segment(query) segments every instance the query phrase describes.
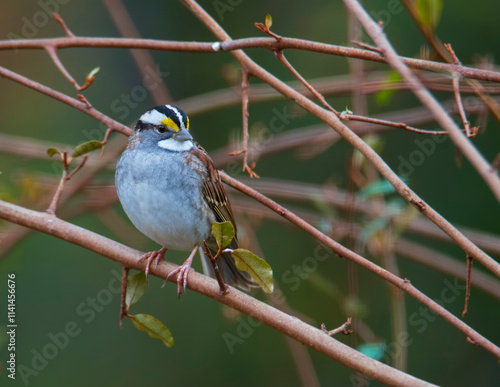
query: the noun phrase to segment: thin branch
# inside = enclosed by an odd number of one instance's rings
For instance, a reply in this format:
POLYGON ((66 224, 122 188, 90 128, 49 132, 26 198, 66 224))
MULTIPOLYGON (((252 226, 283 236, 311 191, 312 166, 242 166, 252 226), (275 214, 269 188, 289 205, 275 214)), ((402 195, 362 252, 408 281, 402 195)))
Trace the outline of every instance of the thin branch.
MULTIPOLYGON (((452 64, 454 61, 453 54, 446 50, 443 44, 436 34, 435 29, 423 23, 414 2, 407 0, 402 0, 402 3, 405 7, 415 23, 420 30, 427 41, 441 58, 448 63, 452 64)), ((487 92, 482 85, 470 79, 466 81, 474 90, 474 91, 483 101, 498 120, 500 120, 500 105, 491 99, 487 92)), ((428 4, 432 7, 433 3, 428 4)))
MULTIPOLYGON (((0 41, 0 50, 43 49, 47 46, 51 45, 59 49, 75 47, 124 48, 128 49, 132 48, 186 52, 202 52, 211 53, 229 51, 234 51, 251 48, 264 48, 273 52, 286 49, 295 49, 377 62, 382 63, 388 62, 380 53, 350 47, 334 45, 299 39, 282 37, 279 41, 274 38, 248 38, 217 42, 186 42, 144 39, 87 37, 65 37, 63 38, 39 39, 24 39, 0 41)), ((483 70, 465 66, 457 66, 445 63, 405 57, 400 58, 410 68, 435 72, 448 73, 459 72, 462 77, 492 82, 500 82, 500 73, 493 71, 483 70)))
POLYGON ((298 72, 289 62, 284 55, 282 49, 274 53, 277 58, 308 90, 329 110, 336 114, 338 116, 340 116, 338 112, 325 100, 324 96, 312 87, 298 72))
POLYGON ((473 339, 476 343, 500 358, 500 349, 488 340, 480 335, 467 325, 436 302, 432 300, 412 285, 408 280, 400 278, 356 253, 348 249, 324 234, 293 213, 277 203, 256 191, 229 176, 224 172, 220 171, 220 176, 225 183, 240 191, 269 208, 305 231, 327 247, 331 248, 334 253, 341 257, 347 258, 370 271, 404 291, 436 314, 440 316, 467 336, 473 339))
MULTIPOLYGON (((439 252, 408 240, 400 238, 396 243, 395 249, 397 254, 401 257, 410 259, 421 264, 434 269, 461 279, 467 282, 467 266, 458 260, 439 252)), ((476 270, 472 273, 471 282, 472 285, 495 298, 500 299, 500 283, 496 278, 476 270)))
MULTIPOLYGON (((473 128, 473 132, 471 134, 471 128, 470 123, 467 119, 460 92, 460 75, 456 73, 452 74, 453 81, 453 85, 454 93, 457 104, 459 111, 465 130, 465 132, 467 137, 475 136, 476 132, 477 132, 477 128, 473 128)), ((462 65, 451 46, 451 44, 444 44, 444 46, 452 56, 455 63, 455 65, 462 65)))
MULTIPOLYGON (((296 200, 308 202, 322 202, 326 204, 341 208, 345 208, 349 201, 349 193, 336 187, 323 186, 301 182, 300 185, 292 181, 261 178, 258 180, 253 180, 241 178, 240 182, 247 185, 265 195, 275 198, 287 200, 296 200)), ((496 254, 500 254, 500 236, 485 232, 476 230, 462 226, 457 226, 460 232, 467 236, 471 241, 487 251, 496 254)), ((415 218, 407 226, 407 231, 435 239, 447 242, 453 241, 429 220, 421 218, 415 218)), ((374 208, 363 198, 358 197, 351 204, 352 210, 365 214, 373 218, 382 216, 386 209, 384 207, 378 208, 374 208)), ((422 252, 422 255, 429 254, 422 252)))
POLYGON ((341 333, 345 335, 349 335, 354 331, 350 329, 347 328, 351 325, 352 321, 353 320, 349 317, 348 317, 345 323, 338 327, 331 330, 327 330, 326 326, 323 322, 321 325, 321 330, 325 333, 330 336, 333 336, 339 333, 341 333))
POLYGON ((128 312, 126 302, 126 296, 128 280, 129 268, 124 266, 122 268, 122 279, 120 307, 120 313, 119 320, 120 328, 122 328, 122 325, 123 319, 127 314, 128 312))
POLYGON ((82 160, 78 166, 74 168, 74 170, 69 174, 69 167, 71 162, 71 158, 68 162, 67 156, 67 152, 65 151, 61 154, 61 158, 63 163, 63 170, 61 178, 58 186, 54 195, 52 199, 49 207, 46 211, 48 214, 55 215, 55 212, 63 191, 66 182, 70 180, 85 164, 89 156, 84 156, 82 160))
MULTIPOLYGON (((286 314, 234 288, 227 295, 221 295, 217 281, 201 274, 190 272, 188 288, 222 303, 263 323, 289 336, 307 346, 373 379, 389 385, 424 386, 429 384, 409 375, 403 373, 364 355, 332 338, 327 339, 322 331, 311 326, 292 316, 286 314)), ((124 267, 141 271, 145 271, 145 263, 137 260, 142 253, 80 227, 46 214, 30 210, 8 203, 0 201, 0 218, 32 228, 93 251, 118 263, 124 267)), ((167 278, 168 274, 178 267, 174 264, 163 261, 151 267, 151 274, 160 278, 167 278)), ((170 277, 169 281, 176 282, 176 277, 170 277)), ((472 340, 477 337, 472 330, 472 340)))
MULTIPOLYGON (((274 54, 286 68, 321 102, 327 109, 331 111, 344 121, 355 121, 368 122, 376 124, 390 126, 407 130, 420 134, 441 135, 446 135, 449 133, 445 131, 432 131, 415 128, 408 125, 402 122, 394 122, 367 117, 350 113, 345 114, 341 114, 330 105, 326 100, 323 95, 307 82, 289 62, 284 55, 282 51, 278 51, 274 54)), ((466 128, 466 134, 471 131, 466 128)))
POLYGON ((53 17, 58 23, 62 28, 66 34, 68 38, 74 38, 75 36, 72 32, 67 26, 66 24, 58 13, 53 13, 52 15, 53 17))
POLYGON ((469 256, 467 256, 467 274, 466 287, 466 291, 464 309, 462 313, 462 317, 465 317, 467 314, 470 295, 471 278, 473 259, 469 256))
POLYGON ((350 120, 354 121, 358 121, 398 128, 400 128, 416 133, 420 134, 433 135, 448 135, 449 133, 445 131, 438 131, 426 130, 413 127, 403 122, 394 122, 386 120, 368 117, 356 115, 349 113, 342 115, 342 120, 346 121, 350 120))
POLYGON ((56 66, 65 77, 74 85, 76 89, 80 91, 82 89, 81 88, 76 81, 62 63, 60 59, 57 54, 57 49, 53 46, 46 46, 46 51, 56 66))
MULTIPOLYGON (((340 121, 336 115, 323 109, 279 80, 254 62, 242 51, 233 51, 232 55, 254 76, 267 83, 285 96, 292 99, 299 105, 332 127, 356 148, 369 160, 374 164, 379 171, 395 188, 403 198, 414 205, 427 217, 450 236, 467 253, 483 264, 496 275, 500 277, 500 264, 487 255, 471 242, 445 219, 417 195, 397 176, 374 150, 340 121)), ((230 37, 217 23, 210 15, 193 0, 183 0, 189 8, 216 36, 220 41, 231 41, 230 37)))
POLYGON ((458 148, 468 159, 475 168, 491 190, 496 199, 500 202, 500 178, 495 174, 491 173, 491 167, 481 154, 461 132, 455 123, 441 106, 405 64, 397 54, 387 39, 380 26, 375 22, 372 19, 357 0, 344 0, 346 7, 356 16, 372 39, 383 52, 388 61, 391 65, 411 86, 412 91, 431 112, 438 123, 449 132, 451 138, 458 148))
MULTIPOLYGON (((407 258, 426 266, 461 279, 465 282, 467 269, 466 265, 453 258, 414 242, 401 238, 396 241, 395 251, 400 257, 407 258)), ((243 215, 254 216, 260 219, 268 219, 275 222, 285 223, 288 221, 275 213, 271 212, 249 199, 245 199, 237 197, 232 197, 232 207, 235 212, 243 215)), ((500 281, 494 277, 477 270, 472 273, 471 284, 486 293, 500 300, 500 281)), ((361 227, 350 224, 344 221, 334 220, 330 222, 332 229, 332 234, 337 236, 339 239, 347 237, 358 238, 361 233, 361 227)), ((309 223, 314 224, 318 227, 324 223, 324 218, 310 211, 294 209, 294 213, 298 215, 309 223)))
POLYGON ((248 121, 249 113, 248 109, 249 101, 249 85, 250 75, 243 68, 242 72, 241 89, 242 111, 243 142, 241 150, 232 152, 231 151, 230 156, 235 156, 243 154, 243 171, 248 173, 251 178, 259 178, 259 175, 253 171, 256 165, 255 161, 250 168, 248 161, 248 148, 249 136, 248 121))

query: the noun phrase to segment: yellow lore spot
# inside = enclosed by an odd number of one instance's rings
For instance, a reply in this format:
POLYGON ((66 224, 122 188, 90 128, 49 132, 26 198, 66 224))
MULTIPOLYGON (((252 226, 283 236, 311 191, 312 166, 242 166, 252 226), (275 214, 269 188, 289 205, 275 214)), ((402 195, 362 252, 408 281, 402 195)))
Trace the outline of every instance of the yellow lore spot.
POLYGON ((181 129, 179 127, 171 118, 167 117, 162 120, 162 124, 171 129, 177 132, 178 131, 181 129))

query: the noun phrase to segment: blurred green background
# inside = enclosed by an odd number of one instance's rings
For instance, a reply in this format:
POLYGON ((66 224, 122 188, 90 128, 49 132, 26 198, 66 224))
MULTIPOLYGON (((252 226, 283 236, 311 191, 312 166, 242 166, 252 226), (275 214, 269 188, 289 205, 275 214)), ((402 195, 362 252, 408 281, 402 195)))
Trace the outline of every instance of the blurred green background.
MULTIPOLYGON (((119 298, 116 288, 121 267, 95 254, 46 235, 32 233, 0 259, 0 324, 6 324, 6 274, 16 273, 17 299, 17 364, 32 368, 32 360, 71 322, 75 322, 79 333, 26 380, 29 386, 145 385, 296 386, 301 384, 285 337, 266 326, 250 326, 248 317, 236 315, 211 300, 190 291, 179 302, 173 285, 161 289, 162 280, 152 277, 146 295, 131 311, 154 314, 172 330, 176 345, 169 349, 125 321, 122 330, 118 326, 119 298), (228 333, 242 340, 230 348, 224 340, 228 333), (88 312, 92 299, 98 300, 94 315, 88 312)), ((318 269, 295 286, 287 279, 292 269, 314 255, 315 241, 296 227, 267 220, 250 219, 261 248, 290 307, 317 327, 324 321, 330 329, 343 323, 347 317, 341 307, 347 294, 347 262, 332 255, 332 259, 318 262, 318 269)), ((263 22, 266 13, 273 15, 273 30, 281 35, 343 45, 347 44, 348 17, 342 1, 220 1, 200 2, 233 38, 262 36, 252 23, 263 22)), ((409 185, 452 223, 500 234, 500 208, 488 188, 466 160, 457 169, 453 144, 447 140, 410 176, 409 185)), ((439 318, 425 326, 409 324, 408 373, 440 385, 499 385, 500 365, 493 355, 466 342, 464 335, 439 318)), ((0 79, 0 132, 74 146, 90 139, 102 139, 102 130, 93 119, 65 105, 5 79, 0 79)), ((95 108, 129 126, 149 107, 156 105, 150 96, 139 94, 143 80, 127 49, 61 49, 61 59, 80 84, 88 72, 99 65, 101 69, 94 84, 84 93, 95 108), (139 92, 129 105, 125 99, 139 92)), ((0 4, 0 39, 57 37, 64 35, 57 23, 47 16, 47 10, 59 12, 74 33, 83 36, 120 36, 102 1, 26 1, 4 0, 0 4)), ((481 56, 499 57, 497 1, 491 0, 475 3, 446 0, 437 32, 443 42, 449 42, 465 65, 481 56)), ((169 52, 151 52, 175 101, 227 87, 228 66, 236 66, 229 52, 219 55, 169 52)), ((258 159, 257 171, 262 177, 347 187, 346 162, 353 148, 341 140, 319 156, 304 160, 291 151, 258 159)), ((143 38, 189 41, 214 41, 213 37, 199 21, 177 1, 124 2, 143 38)), ((54 160, 41 161, 0 153, 0 198, 19 203, 36 190, 35 175, 42 174, 55 180, 54 160)), ((239 104, 190 116, 192 130, 198 142, 210 152, 225 146, 241 131, 241 109, 239 104)), ((364 321, 381 341, 392 342, 388 284, 371 273, 358 268, 359 297, 366 309, 364 321)), ((0 65, 75 97, 75 91, 42 50, 1 51, 0 65)), ((386 22, 385 31, 401 55, 418 56, 424 40, 405 11, 389 13, 387 1, 364 1, 371 15, 386 22)), ((500 312, 498 300, 473 287, 467 323, 496 344, 500 343, 500 312)), ((311 53, 287 50, 287 57, 306 79, 348 74, 348 59, 311 53)), ((400 275, 435 300, 454 278, 406 259, 398 261, 400 275)), ((315 117, 303 113, 283 99, 250 105, 250 124, 268 125, 276 108, 297 114, 286 127, 286 131, 321 123, 315 117)), ((309 350, 321 386, 354 385, 352 370, 309 350)), ((407 156, 415 147, 415 134, 399 131, 384 132, 382 156, 396 170, 399 155, 407 156)), ((500 134, 498 122, 490 118, 474 142, 489 161, 499 152, 500 134)), ((378 106, 373 95, 367 96, 369 115, 420 105, 409 92, 399 91, 387 106, 378 106)), ((268 50, 253 49, 246 52, 268 70, 286 82, 295 80, 268 50)), ((70 221, 119 241, 118 237, 91 214, 70 221)), ((464 254, 456 246, 416 237, 412 238, 464 262, 464 254)), ((6 379, 6 340, 4 334, 0 338, 0 384, 23 384, 19 368, 15 382, 6 379)), ((137 239, 124 241, 145 251, 159 248, 137 235, 137 239)), ((464 292, 445 306, 457 316, 462 312, 464 292)), ((353 104, 347 95, 328 99, 338 111, 353 104)), ((422 307, 412 299, 405 297, 408 317, 422 307)), ((114 175, 112 170, 99 174, 96 182, 110 183, 114 175)), ((167 259, 181 263, 186 253, 169 251, 167 259)), ((366 63, 367 71, 387 69, 384 65, 366 63)), ((245 177, 237 167, 228 169, 235 177, 245 177)), ((354 346, 353 338, 340 336, 336 338, 354 346)), ((313 203, 301 207, 316 210, 323 207, 313 203)), ((451 98, 450 93, 435 93, 441 98, 451 98)), ((77 199, 67 205, 79 206, 77 199)), ((377 257, 364 254, 378 263, 377 257)), ((265 299, 260 291, 254 296, 265 299)))

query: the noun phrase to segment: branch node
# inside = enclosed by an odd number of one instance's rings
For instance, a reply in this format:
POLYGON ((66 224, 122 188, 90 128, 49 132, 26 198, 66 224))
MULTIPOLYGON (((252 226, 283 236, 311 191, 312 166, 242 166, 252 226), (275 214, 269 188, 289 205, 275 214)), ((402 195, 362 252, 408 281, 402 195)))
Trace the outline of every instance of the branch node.
POLYGON ((52 16, 58 23, 63 29, 67 36, 68 37, 70 38, 75 37, 75 36, 67 26, 66 24, 58 13, 53 13, 52 16))
POLYGON ((323 322, 321 325, 321 330, 325 333, 330 336, 332 336, 336 334, 341 333, 345 335, 348 335, 354 332, 353 331, 352 329, 348 329, 352 322, 352 318, 348 317, 345 323, 340 326, 336 328, 331 330, 327 330, 326 326, 323 322))
POLYGON ((77 94, 78 99, 84 103, 88 109, 91 109, 93 107, 84 95, 80 94, 77 94))
POLYGON ((282 37, 272 32, 267 26, 262 23, 255 22, 254 24, 256 28, 265 33, 275 38, 277 42, 281 41, 282 37))

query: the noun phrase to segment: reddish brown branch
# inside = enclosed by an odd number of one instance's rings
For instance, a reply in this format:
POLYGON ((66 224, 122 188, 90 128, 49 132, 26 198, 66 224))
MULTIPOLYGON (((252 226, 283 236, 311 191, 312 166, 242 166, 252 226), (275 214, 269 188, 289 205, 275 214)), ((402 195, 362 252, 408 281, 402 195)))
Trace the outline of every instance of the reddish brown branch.
POLYGON ((351 114, 350 113, 342 115, 342 119, 345 121, 351 120, 354 121, 366 122, 381 125, 404 129, 412 132, 420 134, 435 135, 448 135, 448 132, 444 131, 434 131, 421 129, 410 126, 403 122, 394 122, 386 120, 368 117, 351 114))
POLYGON ((278 59, 297 79, 323 104, 326 108, 334 113, 339 117, 339 113, 329 104, 327 102, 322 94, 320 93, 309 84, 288 61, 281 50, 275 52, 275 55, 278 59))
POLYGON ((467 336, 472 338, 481 346, 500 358, 500 349, 488 340, 480 335, 458 318, 452 314, 436 302, 432 300, 412 285, 410 281, 400 278, 358 254, 348 249, 321 232, 293 213, 277 203, 249 187, 234 179, 229 176, 224 172, 220 171, 221 177, 225 183, 240 191, 269 208, 305 231, 321 243, 330 248, 337 255, 348 259, 363 267, 404 291, 433 312, 440 316, 467 336))
MULTIPOLYGON (((491 270, 496 276, 500 277, 500 265, 471 242, 445 219, 417 195, 395 174, 375 151, 340 121, 336 115, 322 108, 288 86, 256 64, 243 51, 232 51, 233 55, 247 71, 271 86, 288 98, 292 99, 299 105, 332 127, 345 139, 361 152, 395 188, 409 203, 421 203, 421 212, 451 237, 468 254, 491 270)), ((184 0, 189 8, 216 36, 220 40, 226 42, 220 44, 230 43, 231 38, 206 11, 193 0, 184 0)))
POLYGON ((462 313, 462 317, 465 317, 467 314, 470 295, 471 278, 472 270, 473 259, 469 256, 467 256, 467 274, 466 287, 466 291, 464 309, 462 313))
POLYGON ((321 330, 325 333, 330 336, 333 336, 339 333, 343 333, 344 335, 348 335, 352 333, 353 331, 352 329, 348 329, 352 322, 352 318, 348 317, 345 323, 340 326, 336 328, 331 330, 327 330, 326 326, 323 322, 321 325, 321 330))
MULTIPOLYGON (((470 122, 468 121, 462 101, 460 91, 460 75, 456 73, 453 73, 453 85, 454 93, 457 104, 459 111, 459 113, 463 123, 467 137, 475 136, 477 129, 474 129, 471 135, 471 131, 470 122)), ((459 66, 461 63, 451 46, 451 44, 444 44, 444 46, 451 55, 454 61, 455 65, 459 66)))
POLYGON ((409 83, 412 91, 427 108, 431 111, 434 117, 441 127, 449 132, 450 137, 458 148, 471 163, 489 187, 496 199, 500 202, 500 178, 496 175, 491 173, 491 167, 482 155, 462 133, 455 123, 438 102, 423 85, 398 55, 387 39, 380 26, 374 22, 357 0, 343 0, 347 7, 358 19, 372 39, 383 52, 385 57, 392 67, 401 75, 403 79, 409 83))
MULTIPOLYGON (((403 384, 410 386, 428 386, 428 384, 410 375, 403 373, 364 355, 332 338, 327 338, 322 331, 305 323, 299 319, 293 317, 234 288, 227 295, 221 295, 217 281, 195 272, 190 272, 188 288, 213 299, 253 318, 287 335, 301 343, 373 379, 389 385, 403 384)), ((12 204, 0 201, 0 218, 40 231, 93 251, 114 261, 124 267, 141 271, 145 270, 145 262, 138 262, 140 252, 82 228, 44 213, 28 210, 12 204)), ((160 278, 167 278, 169 273, 178 268, 174 264, 163 261, 151 267, 151 274, 160 278)), ((176 278, 172 276, 168 281, 175 282, 176 278)), ((475 339, 476 335, 472 334, 471 338, 475 339)))
POLYGON ((70 174, 69 171, 69 167, 72 160, 68 160, 66 150, 61 155, 61 159, 63 163, 63 172, 59 183, 55 193, 52 199, 49 208, 45 211, 49 214, 54 215, 65 185, 67 181, 69 181, 85 164, 89 156, 84 156, 80 164, 76 167, 74 169, 70 174))
POLYGON ((249 101, 249 84, 250 76, 248 72, 243 69, 242 75, 241 86, 242 114, 243 140, 242 149, 238 151, 232 152, 230 154, 231 156, 235 156, 243 154, 243 171, 248 173, 251 178, 259 178, 259 175, 253 171, 256 165, 255 161, 250 168, 248 161, 248 150, 249 134, 248 121, 249 113, 248 109, 249 101))
POLYGON ((67 26, 66 24, 58 13, 53 13, 52 15, 53 17, 63 29, 67 36, 67 37, 71 38, 75 37, 75 36, 67 26))
MULTIPOLYGON (((186 52, 203 52, 210 53, 226 51, 233 51, 251 48, 261 48, 268 49, 274 52, 286 49, 294 49, 365 60, 383 63, 387 63, 386 59, 378 52, 316 42, 306 40, 282 37, 279 41, 274 38, 248 38, 218 42, 185 42, 145 39, 115 38, 73 37, 66 37, 62 38, 42 39, 24 39, 0 41, 0 50, 43 49, 47 46, 51 45, 59 49, 77 47, 124 48, 128 49, 132 48, 186 52)), ((500 82, 500 73, 493 71, 483 70, 465 66, 457 66, 450 64, 406 57, 399 57, 408 67, 421 70, 451 73, 455 71, 467 78, 493 82, 500 82)))
POLYGON ((124 266, 122 268, 122 279, 121 290, 120 311, 120 315, 119 320, 120 328, 122 328, 122 325, 123 319, 127 314, 128 312, 126 302, 126 296, 128 280, 129 268, 124 266))

